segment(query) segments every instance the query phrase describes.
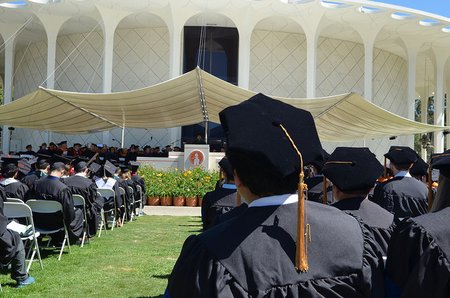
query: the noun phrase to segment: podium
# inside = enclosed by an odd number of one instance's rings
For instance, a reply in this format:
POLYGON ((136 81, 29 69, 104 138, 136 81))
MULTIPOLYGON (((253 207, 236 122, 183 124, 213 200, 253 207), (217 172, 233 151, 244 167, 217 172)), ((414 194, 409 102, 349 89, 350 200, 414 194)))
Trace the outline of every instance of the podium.
POLYGON ((184 149, 184 170, 192 169, 197 167, 201 167, 206 170, 210 169, 209 168, 209 145, 199 144, 185 144, 184 149))

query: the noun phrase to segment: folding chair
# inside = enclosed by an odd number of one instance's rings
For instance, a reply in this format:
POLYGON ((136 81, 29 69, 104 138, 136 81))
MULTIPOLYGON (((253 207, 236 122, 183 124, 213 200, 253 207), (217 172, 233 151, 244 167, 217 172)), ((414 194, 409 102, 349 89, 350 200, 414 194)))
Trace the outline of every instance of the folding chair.
POLYGON ((100 226, 100 231, 98 237, 102 236, 101 235, 102 228, 105 227, 105 232, 106 230, 106 226, 108 221, 107 219, 107 215, 110 214, 113 216, 111 230, 113 230, 116 223, 117 210, 115 193, 114 190, 110 189, 102 188, 98 188, 97 191, 104 199, 105 202, 109 201, 111 197, 113 201, 113 207, 109 209, 105 209, 103 208, 101 212, 102 216, 102 220, 100 226))
POLYGON ((131 204, 130 217, 130 221, 134 220, 132 219, 136 220, 136 205, 134 189, 130 186, 128 186, 128 190, 131 195, 132 200, 131 204))
POLYGON ((49 200, 38 200, 32 199, 25 202, 31 209, 33 213, 47 214, 48 215, 61 213, 61 218, 60 223, 54 222, 55 228, 51 229, 45 228, 40 228, 38 222, 36 225, 36 231, 40 232, 43 235, 49 235, 54 234, 61 231, 64 231, 64 237, 58 259, 59 262, 65 247, 66 242, 69 249, 69 253, 71 252, 68 231, 64 221, 64 218, 62 206, 60 202, 49 200))
POLYGON ((122 226, 125 222, 125 218, 127 214, 127 208, 126 195, 125 189, 121 187, 119 187, 120 195, 122 196, 123 200, 123 205, 119 206, 119 208, 124 208, 124 212, 122 216, 122 226))
POLYGON ((41 269, 43 269, 43 265, 37 239, 41 233, 37 232, 36 233, 33 217, 32 211, 29 206, 23 203, 13 202, 8 201, 4 203, 4 215, 10 219, 23 218, 26 220, 27 225, 31 225, 33 234, 27 237, 21 237, 22 241, 24 241, 25 247, 26 247, 27 242, 30 242, 30 247, 27 253, 27 257, 29 261, 27 268, 27 273, 30 268, 36 254, 36 252, 40 263, 41 269), (31 252, 31 257, 29 256, 31 252))
POLYGON ((24 201, 20 199, 16 198, 7 198, 6 201, 9 202, 23 203, 24 205, 24 201))
POLYGON ((137 184, 136 187, 138 195, 139 201, 139 209, 138 216, 142 216, 143 214, 143 207, 144 197, 143 190, 141 186, 142 185, 137 184))
MULTIPOLYGON (((84 220, 83 218, 83 235, 81 245, 80 247, 83 247, 84 245, 85 240, 87 237, 88 226, 86 210, 85 200, 83 196, 77 194, 73 194, 72 196, 74 205, 74 207, 77 207, 82 208, 84 220)), ((88 242, 89 244, 89 240, 88 238, 88 242)))

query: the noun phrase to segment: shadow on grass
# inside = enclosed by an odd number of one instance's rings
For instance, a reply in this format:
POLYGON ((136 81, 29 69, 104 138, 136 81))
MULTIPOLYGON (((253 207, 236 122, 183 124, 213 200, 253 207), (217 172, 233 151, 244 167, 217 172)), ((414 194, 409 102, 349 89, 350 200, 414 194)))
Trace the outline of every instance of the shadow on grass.
POLYGON ((197 230, 193 230, 187 231, 190 233, 200 233, 204 231, 201 229, 197 230))
POLYGON ((184 224, 178 225, 181 227, 196 227, 200 226, 200 222, 199 224, 184 224))
POLYGON ((170 274, 166 274, 162 275, 155 275, 151 276, 154 278, 163 279, 168 279, 170 276, 170 274))

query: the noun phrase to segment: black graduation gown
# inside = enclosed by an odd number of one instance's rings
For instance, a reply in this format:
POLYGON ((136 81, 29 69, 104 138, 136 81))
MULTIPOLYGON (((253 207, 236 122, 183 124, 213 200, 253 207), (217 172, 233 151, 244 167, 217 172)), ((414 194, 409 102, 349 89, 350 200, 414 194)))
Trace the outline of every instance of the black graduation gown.
MULTIPOLYGON (((72 194, 68 186, 64 185, 58 177, 50 176, 46 176, 36 181, 32 186, 29 193, 28 199, 52 200, 60 202, 62 204, 64 220, 67 227, 70 227, 69 232, 70 237, 75 240, 81 236, 83 231, 83 212, 79 209, 75 209, 73 203, 72 194)), ((34 221, 36 226, 43 228, 52 228, 54 227, 53 223, 60 220, 59 215, 51 216, 44 214, 34 213, 34 221)))
POLYGON ((131 176, 131 179, 136 183, 141 186, 142 190, 142 191, 145 195, 146 191, 145 184, 145 180, 139 175, 137 174, 135 174, 131 176))
POLYGON ((86 214, 88 226, 88 233, 91 237, 96 234, 99 222, 99 218, 101 215, 101 209, 103 208, 104 202, 103 198, 97 195, 97 185, 89 179, 85 177, 76 175, 63 179, 63 183, 67 185, 70 189, 72 194, 76 194, 81 195, 85 199, 86 209, 86 214))
POLYGON ((308 252, 309 270, 305 273, 300 273, 294 268, 297 213, 297 203, 278 206, 250 207, 241 215, 216 226, 201 234, 188 237, 183 246, 182 250, 169 279, 165 297, 328 297, 380 297, 384 296, 383 262, 370 231, 355 218, 334 208, 313 202, 307 202, 308 214, 308 222, 311 226, 312 242, 308 244, 308 252))
POLYGON ((9 222, 8 218, 4 215, 3 211, 4 207, 4 201, 6 201, 6 194, 4 188, 0 185, 0 263, 4 264, 8 264, 12 259, 16 255, 19 241, 22 241, 18 233, 7 229, 7 226, 9 222))
POLYGON ((242 202, 241 205, 234 208, 227 212, 216 217, 216 219, 213 224, 214 225, 216 225, 231 219, 243 213, 248 207, 248 205, 246 203, 242 202))
POLYGON ((23 177, 20 181, 28 186, 28 188, 32 188, 31 187, 35 181, 41 178, 46 176, 42 171, 38 170, 28 174, 27 176, 23 177))
POLYGON ((428 195, 428 190, 425 184, 411 177, 396 177, 377 185, 374 190, 372 201, 393 214, 396 219, 402 219, 408 217, 415 217, 427 213, 428 209, 427 197, 428 195))
POLYGON ((203 227, 204 231, 208 229, 213 226, 216 219, 219 216, 226 213, 236 207, 236 198, 237 190, 233 189, 223 188, 221 187, 205 194, 202 201, 201 212, 203 227))
POLYGON ((24 201, 26 197, 29 190, 28 186, 25 184, 17 180, 7 179, 3 180, 5 181, 0 182, 0 184, 4 186, 7 198, 16 198, 20 199, 24 201))
POLYGON ((123 196, 120 196, 122 200, 123 203, 126 204, 126 220, 130 220, 131 216, 131 215, 132 196, 128 188, 129 184, 128 186, 127 180, 122 179, 118 177, 115 177, 119 187, 121 187, 124 189, 125 193, 123 196))
POLYGON ((389 297, 428 297, 432 298, 443 297, 450 297, 450 221, 450 206, 440 211, 405 220, 401 222, 393 232, 388 252, 388 256, 386 269, 387 273, 387 290, 389 297))
MULTIPOLYGON (((323 176, 316 176, 309 178, 305 179, 305 182, 308 186, 308 200, 320 203, 322 203, 323 191, 323 176)), ((329 205, 333 203, 332 187, 328 185, 327 190, 327 204, 329 205)))
POLYGON ((376 241, 383 256, 386 256, 389 242, 392 232, 395 226, 394 221, 394 216, 390 213, 376 204, 363 197, 352 198, 344 199, 333 204, 332 206, 349 213, 361 219, 364 223, 368 225, 373 234, 376 241))

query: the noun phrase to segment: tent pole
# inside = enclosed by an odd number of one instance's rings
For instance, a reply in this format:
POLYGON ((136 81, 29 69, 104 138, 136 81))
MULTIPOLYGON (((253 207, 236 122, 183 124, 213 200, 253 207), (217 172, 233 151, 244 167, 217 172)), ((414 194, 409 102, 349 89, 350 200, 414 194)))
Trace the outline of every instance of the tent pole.
POLYGON ((124 148, 125 148, 125 142, 124 144, 125 140, 125 126, 122 127, 121 136, 121 147, 124 148))
POLYGON ((205 135, 205 144, 208 144, 208 140, 209 136, 208 131, 209 131, 208 126, 208 121, 204 121, 205 135))

